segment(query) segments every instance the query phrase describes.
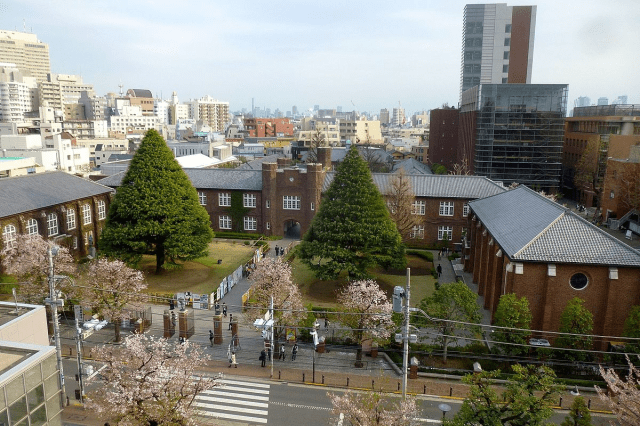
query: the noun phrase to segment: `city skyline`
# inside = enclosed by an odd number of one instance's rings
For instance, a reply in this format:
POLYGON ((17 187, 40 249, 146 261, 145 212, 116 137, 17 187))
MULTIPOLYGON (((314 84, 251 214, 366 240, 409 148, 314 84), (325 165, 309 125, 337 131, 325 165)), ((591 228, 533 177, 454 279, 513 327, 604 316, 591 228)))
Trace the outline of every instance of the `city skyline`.
MULTIPOLYGON (((4 1, 0 8, 4 29, 31 32, 49 46, 52 73, 80 74, 86 83, 93 84, 98 95, 119 91, 119 87, 147 89, 167 100, 175 90, 182 102, 208 95, 230 103, 230 111, 250 110, 253 97, 256 107, 287 112, 295 104, 301 112, 317 105, 323 108, 377 112, 382 108, 391 109, 400 105, 409 113, 438 107, 444 103, 456 106, 459 93, 463 12, 465 4, 486 3, 469 1, 409 3, 368 2, 364 4, 330 2, 302 5, 292 2, 264 5, 246 1, 231 4, 188 3, 179 7, 167 1, 129 2, 66 2, 65 6, 40 0, 4 1)), ((509 1, 508 6, 537 5, 536 30, 531 84, 569 84, 569 109, 578 96, 613 98, 628 94, 628 103, 639 103, 640 83, 633 77, 640 64, 632 43, 640 37, 640 29, 634 25, 640 17, 640 8, 631 0, 619 0, 602 4, 596 1, 546 1, 509 1)))

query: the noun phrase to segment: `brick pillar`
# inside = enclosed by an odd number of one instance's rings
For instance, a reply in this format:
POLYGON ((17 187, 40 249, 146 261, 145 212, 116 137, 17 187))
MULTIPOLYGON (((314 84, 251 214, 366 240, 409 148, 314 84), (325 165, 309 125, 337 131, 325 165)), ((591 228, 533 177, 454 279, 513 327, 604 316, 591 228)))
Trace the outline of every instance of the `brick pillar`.
POLYGON ((483 229, 481 236, 480 254, 478 260, 478 294, 483 297, 485 293, 486 283, 486 272, 488 260, 488 251, 489 247, 488 244, 490 237, 486 229, 483 229))

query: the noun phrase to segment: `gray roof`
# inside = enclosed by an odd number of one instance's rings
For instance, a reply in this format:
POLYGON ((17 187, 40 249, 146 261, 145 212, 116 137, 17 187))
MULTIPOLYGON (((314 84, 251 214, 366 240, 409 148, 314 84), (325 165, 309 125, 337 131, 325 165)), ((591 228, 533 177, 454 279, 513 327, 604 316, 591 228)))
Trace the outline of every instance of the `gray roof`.
POLYGON ((508 257, 513 260, 558 263, 598 264, 624 266, 640 266, 640 253, 567 209, 521 184, 515 189, 486 198, 469 202, 470 207, 508 257))
MULTIPOLYGON (((262 187, 262 170, 245 170, 221 168, 215 169, 205 169, 188 168, 183 169, 196 189, 216 189, 261 191, 262 187)), ((120 186, 126 172, 121 172, 102 179, 100 183, 107 186, 116 188, 120 186)))
POLYGON ((112 188, 63 172, 55 171, 0 179, 0 218, 40 209, 98 195, 113 192, 112 188))
POLYGON ((280 153, 278 154, 270 155, 253 160, 243 164, 236 168, 236 170, 262 170, 262 164, 266 162, 267 163, 277 163, 277 159, 286 157, 280 153))
POLYGON ((433 174, 430 168, 425 164, 420 162, 413 158, 409 158, 398 162, 394 165, 393 172, 397 171, 401 169, 407 174, 433 174))
MULTIPOLYGON (((407 175, 411 182, 414 194, 418 197, 456 198, 473 199, 485 197, 497 194, 505 191, 505 188, 485 177, 475 176, 443 175, 423 175, 407 175)), ((376 185, 383 194, 388 193, 393 174, 385 173, 372 173, 373 180, 376 185)), ((327 190, 336 172, 328 172, 325 177, 323 188, 323 192, 327 190)))
POLYGON ((153 98, 152 92, 150 90, 144 89, 129 89, 127 93, 129 95, 135 97, 149 98, 153 98))

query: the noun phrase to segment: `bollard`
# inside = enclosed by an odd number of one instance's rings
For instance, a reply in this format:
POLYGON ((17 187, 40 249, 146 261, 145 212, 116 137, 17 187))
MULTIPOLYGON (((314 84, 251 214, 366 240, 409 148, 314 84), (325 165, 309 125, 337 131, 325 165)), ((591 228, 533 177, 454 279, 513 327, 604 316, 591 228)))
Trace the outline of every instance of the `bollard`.
POLYGON ((423 392, 423 394, 426 394, 426 385, 424 385, 423 392))
POLYGON ((70 346, 69 351, 69 356, 72 356, 72 349, 70 346))
POLYGON ((563 399, 564 398, 560 397, 559 402, 559 406, 561 409, 562 405, 563 399))
POLYGON ((324 375, 322 375, 322 384, 324 385, 325 384, 324 375))
POLYGON ((281 377, 281 372, 279 369, 278 374, 278 378, 280 381, 281 377))
POLYGON ((347 385, 345 386, 349 387, 349 377, 347 377, 347 385))
POLYGON ((372 380, 372 391, 374 388, 375 381, 373 380, 372 380))
POLYGON ((305 373, 303 373, 302 377, 302 381, 305 382, 305 373))
POLYGON ((591 399, 589 399, 588 402, 588 409, 590 409, 591 403, 591 399))
POLYGON ((400 391, 400 387, 401 385, 399 381, 397 385, 397 390, 400 391))
POLYGON ((450 388, 450 397, 451 397, 453 393, 453 389, 451 386, 450 388))

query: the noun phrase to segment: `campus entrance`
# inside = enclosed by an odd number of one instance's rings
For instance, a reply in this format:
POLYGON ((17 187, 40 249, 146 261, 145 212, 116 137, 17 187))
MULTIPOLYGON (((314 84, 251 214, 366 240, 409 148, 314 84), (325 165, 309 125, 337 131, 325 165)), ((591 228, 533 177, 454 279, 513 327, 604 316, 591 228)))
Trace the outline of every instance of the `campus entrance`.
POLYGON ((301 237, 300 231, 301 231, 300 223, 294 220, 289 220, 284 223, 284 236, 285 238, 296 239, 300 239, 301 237))

